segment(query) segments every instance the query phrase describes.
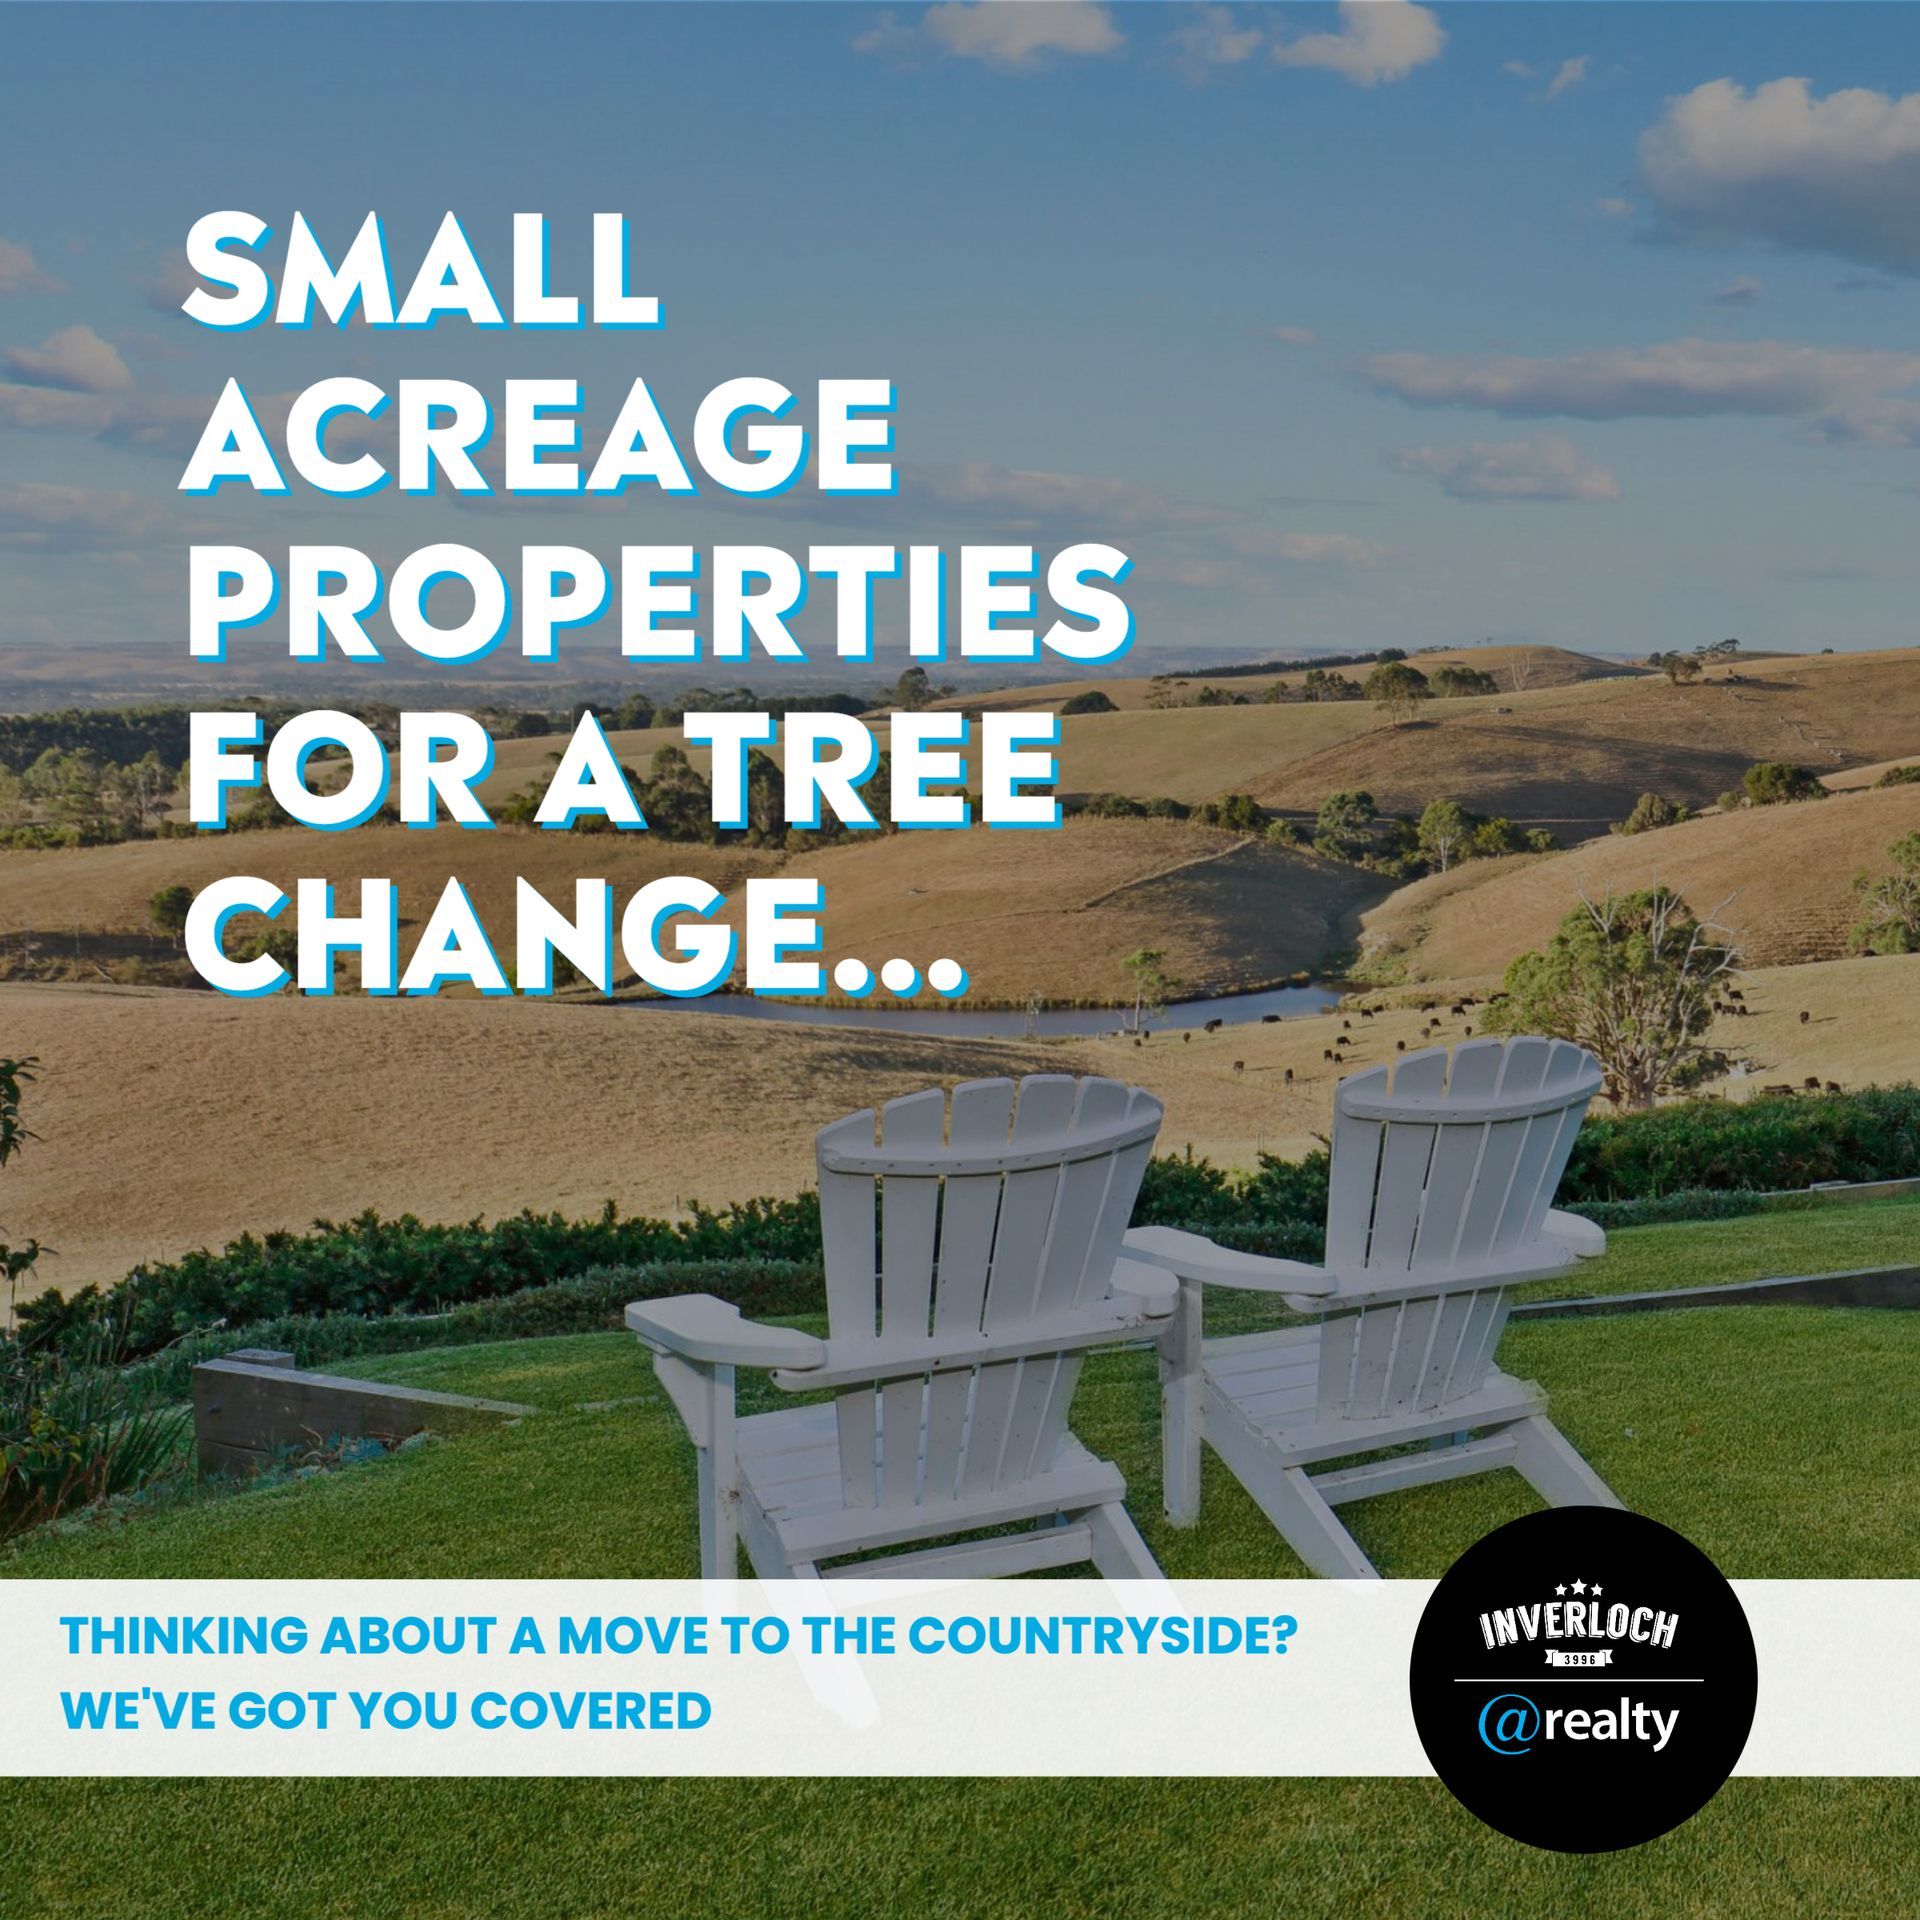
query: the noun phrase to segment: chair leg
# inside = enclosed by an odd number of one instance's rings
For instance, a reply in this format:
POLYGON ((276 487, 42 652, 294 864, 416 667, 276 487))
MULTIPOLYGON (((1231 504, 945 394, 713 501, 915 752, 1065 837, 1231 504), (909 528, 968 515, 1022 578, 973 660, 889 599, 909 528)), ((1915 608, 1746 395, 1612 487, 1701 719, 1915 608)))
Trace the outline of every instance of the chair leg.
POLYGON ((1091 1536, 1091 1559, 1104 1578, 1164 1580, 1165 1576, 1122 1503, 1111 1502, 1076 1516, 1087 1523, 1091 1536))
POLYGON ((1268 1471, 1242 1483, 1285 1540, 1314 1573, 1328 1578, 1377 1579, 1381 1577, 1302 1467, 1268 1471))
POLYGON ((1556 1507, 1575 1506, 1623 1507, 1622 1503, 1588 1463, 1544 1415, 1535 1415, 1516 1422, 1507 1430, 1515 1440, 1514 1466, 1549 1504, 1556 1507))
POLYGON ((1160 1371, 1162 1388, 1163 1498, 1167 1520, 1177 1527, 1192 1527, 1200 1517, 1203 1425, 1201 1415, 1202 1393, 1201 1352, 1202 1290, 1198 1282, 1182 1281, 1172 1321, 1162 1337, 1160 1371))

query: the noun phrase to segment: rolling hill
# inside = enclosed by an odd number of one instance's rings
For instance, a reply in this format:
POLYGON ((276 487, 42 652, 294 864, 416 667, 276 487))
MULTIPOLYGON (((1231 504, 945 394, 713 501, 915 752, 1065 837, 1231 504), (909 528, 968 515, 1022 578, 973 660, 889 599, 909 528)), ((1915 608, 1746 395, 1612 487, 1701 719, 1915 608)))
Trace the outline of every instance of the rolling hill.
MULTIPOLYGON (((935 703, 938 707, 976 712, 1054 708, 1078 694, 1097 689, 1124 712, 1155 706, 1157 698, 1186 703, 1207 689, 1258 701, 1274 683, 1299 684, 1307 668, 1283 672, 1229 675, 1199 671, 1060 681, 961 694, 935 703)), ((1412 656, 1412 664, 1425 673, 1447 665, 1469 666, 1493 674, 1504 692, 1543 688, 1602 678, 1634 677, 1642 670, 1620 663, 1554 647, 1487 646, 1457 649, 1437 649, 1412 656)), ((1368 666, 1337 668, 1352 680, 1364 679, 1368 666)))
POLYGON ((289 829, 54 851, 0 851, 0 964, 22 972, 27 931, 39 942, 33 972, 106 979, 115 961, 146 950, 147 902, 164 885, 204 886, 223 875, 254 873, 290 891, 297 877, 331 878, 343 912, 351 910, 359 877, 391 877, 399 888, 403 952, 452 875, 460 877, 501 953, 508 954, 516 875, 568 906, 575 877, 607 877, 619 902, 644 882, 666 875, 695 874, 730 895, 726 917, 738 926, 739 884, 753 874, 817 875, 825 891, 826 957, 957 959, 969 969, 976 1000, 1115 1003, 1129 991, 1120 959, 1142 946, 1163 950, 1168 970, 1196 994, 1262 984, 1315 965, 1349 937, 1354 915, 1384 891, 1376 876, 1247 837, 1170 821, 1073 819, 1057 833, 975 831, 941 836, 905 832, 788 855, 774 851, 652 842, 645 834, 572 834, 520 830, 416 832, 388 825, 332 835, 289 829))
POLYGON ((1659 883, 1673 886, 1702 914, 1728 902, 1718 918, 1739 930, 1749 962, 1761 968, 1832 959, 1844 954, 1852 918, 1851 880, 1862 870, 1885 871, 1885 848, 1920 825, 1920 788, 1907 786, 1836 794, 1824 801, 1711 815, 1638 835, 1598 838, 1559 854, 1466 864, 1406 885, 1364 916, 1361 948, 1371 971, 1416 980, 1484 980, 1500 974, 1514 954, 1540 946, 1581 897, 1624 893, 1659 883))

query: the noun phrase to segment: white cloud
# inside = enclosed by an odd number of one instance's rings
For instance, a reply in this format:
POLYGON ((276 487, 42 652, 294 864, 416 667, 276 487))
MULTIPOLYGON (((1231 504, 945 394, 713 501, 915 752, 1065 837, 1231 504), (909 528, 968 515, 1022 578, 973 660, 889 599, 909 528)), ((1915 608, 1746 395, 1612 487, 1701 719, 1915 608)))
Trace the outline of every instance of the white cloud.
POLYGON ((1511 59, 1502 63, 1502 72, 1517 79, 1527 80, 1535 77, 1535 70, 1529 62, 1519 59, 1511 59))
POLYGON ((0 551, 30 552, 130 552, 165 538, 178 539, 180 531, 164 505, 131 494, 43 484, 0 485, 0 551))
POLYGON ((1669 102, 1663 118, 1641 136, 1638 147, 1640 178, 1656 206, 1664 237, 1712 246, 1756 238, 1788 250, 1821 252, 1904 273, 1920 273, 1920 92, 1896 98, 1870 89, 1847 89, 1816 98, 1803 78, 1782 78, 1748 91, 1729 79, 1715 80, 1669 102))
POLYGON ((1293 346, 1306 346, 1314 343, 1316 336, 1312 329, 1295 325, 1283 325, 1271 328, 1269 337, 1277 343, 1293 346))
POLYGON ((1595 210, 1607 218, 1621 219, 1630 217, 1634 210, 1632 201, 1616 196, 1601 197, 1595 204, 1595 210))
POLYGON ((1249 527, 1233 535, 1227 543, 1234 552, 1249 558, 1277 559, 1296 564, 1353 568, 1373 566, 1385 557, 1386 550, 1378 545, 1344 533, 1320 533, 1249 527))
POLYGON ((1583 55, 1563 60, 1545 91, 1545 99, 1551 101, 1584 82, 1587 77, 1591 56, 1583 55))
POLYGON ((178 313, 187 297, 199 284, 183 250, 175 249, 162 256, 153 271, 136 279, 149 307, 157 313, 178 313))
POLYGON ((1183 24, 1169 36, 1175 50, 1176 62, 1191 78, 1203 78, 1214 70, 1242 65, 1266 43, 1266 32, 1258 25, 1242 24, 1228 6, 1212 4, 1191 4, 1182 9, 1183 24))
POLYGON ((1689 339, 1639 348, 1604 348, 1545 358, 1500 355, 1454 356, 1400 353, 1373 356, 1358 364, 1358 375, 1375 388, 1418 405, 1477 407, 1513 417, 1568 416, 1601 419, 1637 416, 1796 415, 1843 407, 1920 382, 1920 354, 1870 349, 1830 349, 1778 341, 1736 342, 1689 339))
POLYGON ((63 290, 63 283, 44 269, 26 246, 0 235, 0 296, 34 292, 55 292, 63 290))
POLYGON ((1225 510, 1172 496, 1154 487, 1120 477, 1013 469, 986 462, 918 465, 902 474, 903 495, 951 514, 981 513, 1014 532, 1066 524, 1117 529, 1215 527, 1229 518, 1225 510))
POLYGON ((1589 459, 1566 436, 1550 433, 1532 438, 1458 445, 1429 445, 1403 449, 1394 461, 1400 472, 1432 478, 1448 494, 1458 499, 1483 502, 1524 501, 1611 501, 1621 492, 1612 472, 1589 459))
POLYGON ((1273 58, 1281 66, 1330 70, 1363 87, 1400 80, 1417 68, 1438 58, 1446 37, 1434 13, 1410 0, 1340 0, 1338 31, 1309 34, 1274 48, 1273 58))
POLYGON ((10 377, 24 384, 86 394, 98 394, 125 390, 132 386, 132 377, 117 349, 85 325, 74 325, 52 334, 37 348, 9 348, 3 358, 10 377))
POLYGON ((1920 445, 1920 401, 1892 396, 1858 402, 1814 421, 1806 437, 1817 443, 1908 447, 1920 445))
POLYGON ((1752 276, 1743 275, 1736 277, 1717 290, 1711 297, 1712 303, 1723 307, 1744 308, 1758 305, 1765 296, 1764 282, 1752 276))
POLYGON ((888 10, 852 42, 858 52, 903 59, 928 49, 956 58, 975 59, 1008 69, 1030 70, 1042 64, 1048 55, 1091 56, 1115 54, 1125 43, 1108 6, 1097 0, 944 0, 925 9, 916 25, 906 25, 888 10))

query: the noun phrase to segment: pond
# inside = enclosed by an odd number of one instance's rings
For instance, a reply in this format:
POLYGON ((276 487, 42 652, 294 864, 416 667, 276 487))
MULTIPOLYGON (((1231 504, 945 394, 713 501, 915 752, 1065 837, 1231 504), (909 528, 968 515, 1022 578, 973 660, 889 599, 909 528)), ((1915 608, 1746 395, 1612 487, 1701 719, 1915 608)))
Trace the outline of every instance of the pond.
MULTIPOLYGON (((826 1005, 716 993, 696 1003, 680 1000, 625 1001, 621 1005, 644 1008, 697 1006, 698 1011, 737 1017, 926 1036, 944 1035, 989 1038, 1022 1038, 1031 1030, 1040 1037, 1091 1036, 1131 1029, 1131 1007, 1043 1007, 1032 1016, 1020 1008, 996 1008, 826 1005)), ((1316 1014, 1341 1000, 1339 988, 1310 985, 1178 1002, 1144 1020, 1151 1031, 1199 1029, 1212 1020, 1231 1025, 1316 1014)))

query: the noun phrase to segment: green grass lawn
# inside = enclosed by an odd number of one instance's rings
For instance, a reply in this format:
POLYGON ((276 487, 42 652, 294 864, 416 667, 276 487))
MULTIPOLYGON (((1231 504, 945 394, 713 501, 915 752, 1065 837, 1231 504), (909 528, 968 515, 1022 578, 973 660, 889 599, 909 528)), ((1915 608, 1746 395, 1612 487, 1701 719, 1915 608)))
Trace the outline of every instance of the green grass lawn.
MULTIPOLYGON (((92 1782, 16 1783, 0 1834, 0 1914, 383 1916, 689 1914, 1136 1914, 1749 1916, 1920 1911, 1920 1785, 1882 1782, 1737 1782, 1680 1832, 1628 1854, 1585 1860, 1539 1855, 1483 1829, 1429 1782, 92 1782)), ((364 1376, 525 1401, 543 1412, 512 1430, 424 1447, 337 1473, 40 1534, 0 1556, 8 1577, 689 1576, 696 1568, 692 1456, 634 1341, 613 1333, 389 1355, 351 1366, 364 1376)), ((1555 1418, 1630 1505, 1680 1528, 1738 1577, 1895 1577, 1920 1573, 1920 1477, 1913 1473, 1920 1315, 1800 1308, 1737 1308, 1516 1324, 1501 1363, 1550 1390, 1555 1418)), ((1566 1292, 1693 1284, 1911 1259, 1920 1209, 1884 1205, 1628 1232, 1566 1292)), ((1156 1385, 1149 1355, 1127 1351, 1090 1363, 1074 1413, 1082 1438, 1123 1465, 1136 1517, 1169 1573, 1193 1577, 1295 1576, 1299 1564, 1210 1454, 1201 1526, 1176 1533, 1159 1516, 1156 1385)), ((1347 1510, 1362 1543, 1389 1575, 1437 1575, 1477 1536, 1538 1503, 1517 1477, 1503 1474, 1391 1495, 1347 1510)), ((763 1383, 742 1395, 749 1409, 778 1400, 763 1383)))

